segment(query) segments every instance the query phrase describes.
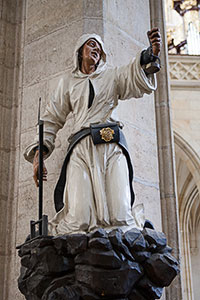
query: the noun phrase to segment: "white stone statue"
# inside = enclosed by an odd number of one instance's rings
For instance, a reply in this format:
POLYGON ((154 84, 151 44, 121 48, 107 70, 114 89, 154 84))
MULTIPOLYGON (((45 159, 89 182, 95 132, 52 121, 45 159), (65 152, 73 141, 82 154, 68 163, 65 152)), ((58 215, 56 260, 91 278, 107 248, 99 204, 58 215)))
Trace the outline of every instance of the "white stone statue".
MULTIPOLYGON (((141 64, 141 52, 127 65, 120 67, 109 67, 106 62, 106 52, 101 38, 95 34, 85 34, 78 40, 74 54, 74 68, 71 72, 67 72, 60 80, 53 99, 49 103, 43 116, 44 124, 44 136, 45 158, 49 157, 54 148, 56 134, 64 125, 68 115, 71 111, 74 121, 74 128, 70 138, 71 144, 55 195, 57 199, 57 212, 55 216, 49 223, 49 233, 53 235, 71 233, 88 232, 97 227, 102 227, 108 230, 118 227, 125 231, 133 227, 141 227, 143 222, 137 218, 137 210, 132 210, 131 205, 133 201, 132 178, 132 172, 127 149, 120 123, 114 120, 113 113, 118 104, 119 100, 142 97, 144 93, 149 94, 156 89, 155 74, 147 74, 141 64), (91 124, 95 125, 93 131, 94 142, 91 133, 91 124)), ((33 143, 27 147, 24 154, 26 159, 33 163, 35 184, 38 185, 38 149, 38 136, 33 143)), ((149 33, 149 37, 152 44, 153 55, 158 56, 160 51, 161 39, 158 28, 154 28, 149 33)), ((46 168, 44 166, 44 180, 46 180, 47 174, 46 168)))

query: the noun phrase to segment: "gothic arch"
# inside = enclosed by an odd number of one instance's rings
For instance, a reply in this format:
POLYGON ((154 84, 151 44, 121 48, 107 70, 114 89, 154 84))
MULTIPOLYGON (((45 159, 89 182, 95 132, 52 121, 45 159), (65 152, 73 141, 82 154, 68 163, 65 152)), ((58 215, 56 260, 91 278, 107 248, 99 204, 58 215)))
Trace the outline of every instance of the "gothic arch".
POLYGON ((174 131, 175 152, 176 160, 177 191, 179 207, 180 234, 181 240, 182 273, 182 277, 184 289, 183 293, 185 300, 196 300, 195 294, 197 289, 195 280, 193 280, 195 272, 194 256, 200 258, 200 254, 198 240, 199 242, 200 224, 200 158, 191 146, 181 135, 174 131))

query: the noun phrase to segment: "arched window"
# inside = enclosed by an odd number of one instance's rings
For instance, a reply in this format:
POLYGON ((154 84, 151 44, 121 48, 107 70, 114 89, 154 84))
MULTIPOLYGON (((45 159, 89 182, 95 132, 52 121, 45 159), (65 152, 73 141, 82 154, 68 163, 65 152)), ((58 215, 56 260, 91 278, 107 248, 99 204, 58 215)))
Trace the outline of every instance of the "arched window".
POLYGON ((199 284, 200 256, 200 159, 195 152, 183 138, 175 132, 174 134, 175 144, 176 167, 177 183, 177 189, 179 208, 179 212, 181 247, 181 259, 182 277, 184 290, 183 292, 184 300, 195 300, 199 299, 199 293, 200 289, 199 284))

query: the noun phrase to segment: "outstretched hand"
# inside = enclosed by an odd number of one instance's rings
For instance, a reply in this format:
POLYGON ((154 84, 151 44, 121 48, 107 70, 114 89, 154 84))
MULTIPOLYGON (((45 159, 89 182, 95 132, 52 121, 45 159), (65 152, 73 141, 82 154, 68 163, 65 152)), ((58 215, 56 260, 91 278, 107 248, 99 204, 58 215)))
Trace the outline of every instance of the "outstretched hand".
POLYGON ((156 27, 147 32, 147 34, 152 45, 152 49, 153 53, 155 56, 159 56, 162 44, 162 40, 159 28, 156 27))
MULTIPOLYGON (((39 150, 36 150, 35 155, 33 161, 33 178, 37 187, 39 186, 39 175, 38 177, 39 173, 39 150)), ((47 170, 45 166, 45 164, 43 164, 43 181, 47 181, 47 170)), ((47 153, 42 153, 45 154, 47 153)))

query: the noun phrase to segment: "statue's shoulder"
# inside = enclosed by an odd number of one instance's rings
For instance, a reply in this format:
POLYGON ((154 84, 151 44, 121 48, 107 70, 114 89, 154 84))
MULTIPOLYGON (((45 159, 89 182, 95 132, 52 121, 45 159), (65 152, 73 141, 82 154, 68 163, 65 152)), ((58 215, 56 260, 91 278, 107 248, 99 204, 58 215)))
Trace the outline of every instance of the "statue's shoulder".
POLYGON ((102 71, 102 76, 105 77, 111 78, 115 76, 116 71, 116 67, 114 67, 114 66, 110 64, 106 64, 106 66, 102 71))
POLYGON ((64 73, 63 74, 58 77, 60 77, 60 81, 62 81, 62 83, 65 88, 65 89, 70 86, 70 84, 74 79, 73 75, 72 74, 71 69, 66 69, 64 73))

